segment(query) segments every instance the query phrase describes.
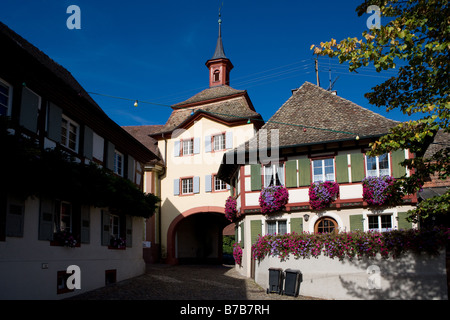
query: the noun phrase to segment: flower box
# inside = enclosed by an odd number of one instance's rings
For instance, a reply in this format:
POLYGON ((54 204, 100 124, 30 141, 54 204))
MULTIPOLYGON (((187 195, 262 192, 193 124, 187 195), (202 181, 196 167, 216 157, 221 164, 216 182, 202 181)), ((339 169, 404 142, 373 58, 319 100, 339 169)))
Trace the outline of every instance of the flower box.
POLYGON ((276 212, 284 209, 289 199, 289 194, 287 189, 283 186, 270 186, 265 188, 261 191, 259 199, 259 203, 261 208, 261 212, 265 214, 270 213, 276 212))
POLYGON ((80 245, 76 238, 71 232, 67 231, 60 231, 53 234, 53 240, 49 242, 51 246, 58 246, 71 247, 71 248, 75 247, 79 247, 80 245))
POLYGON ((126 246, 126 241, 124 238, 120 237, 112 237, 110 241, 110 246, 109 244, 108 249, 112 249, 125 250, 126 246))
POLYGON ((368 177, 363 179, 363 200, 369 204, 367 205, 380 206, 394 204, 399 200, 399 194, 395 186, 395 178, 388 176, 382 176, 380 177, 368 177))
POLYGON ((333 201, 339 196, 339 184, 335 182, 329 181, 323 182, 316 182, 310 185, 309 192, 310 204, 313 210, 321 210, 325 208, 330 206, 333 201))

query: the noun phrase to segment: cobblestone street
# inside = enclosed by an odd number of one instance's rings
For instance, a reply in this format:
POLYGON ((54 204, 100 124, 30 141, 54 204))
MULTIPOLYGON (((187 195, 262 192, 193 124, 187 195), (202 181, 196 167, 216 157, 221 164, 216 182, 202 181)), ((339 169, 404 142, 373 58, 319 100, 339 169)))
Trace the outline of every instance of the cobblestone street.
POLYGON ((233 266, 219 265, 181 265, 173 266, 158 264, 147 265, 147 270, 144 275, 123 281, 95 290, 75 296, 70 300, 319 300, 314 298, 301 296, 295 297, 291 296, 265 293, 267 288, 262 288, 251 279, 240 275, 233 266))

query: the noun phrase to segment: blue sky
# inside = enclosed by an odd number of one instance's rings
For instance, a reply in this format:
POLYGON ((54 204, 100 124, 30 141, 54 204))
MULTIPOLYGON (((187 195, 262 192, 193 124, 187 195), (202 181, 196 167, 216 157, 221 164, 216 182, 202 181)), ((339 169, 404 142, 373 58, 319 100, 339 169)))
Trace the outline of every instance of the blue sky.
MULTIPOLYGON (((268 0, 193 0, 189 1, 173 0, 122 1, 62 0, 2 0, 0 4, 0 20, 68 70, 88 92, 98 93, 103 95, 91 94, 103 110, 120 125, 164 124, 171 111, 170 107, 141 103, 136 108, 131 101, 102 96, 107 95, 168 105, 180 102, 208 87, 208 71, 204 63, 213 56, 218 32, 218 8, 222 4, 222 37, 226 55, 235 66, 230 75, 230 85, 235 88, 247 90, 257 112, 267 121, 291 95, 291 89, 297 88, 307 81, 315 83, 314 60, 310 46, 334 38, 338 41, 347 37, 359 36, 367 29, 366 21, 370 14, 358 18, 355 9, 362 0, 330 1, 268 0), (81 29, 67 29, 66 22, 71 15, 65 12, 70 5, 78 5, 81 11, 81 29)), ((364 95, 374 86, 384 81, 393 72, 377 73, 372 68, 351 75, 344 65, 339 65, 337 59, 319 58, 319 74, 322 87, 328 88, 331 67, 331 78, 338 95, 391 119, 402 121, 409 119, 400 112, 386 112, 382 109, 369 105, 364 95)))

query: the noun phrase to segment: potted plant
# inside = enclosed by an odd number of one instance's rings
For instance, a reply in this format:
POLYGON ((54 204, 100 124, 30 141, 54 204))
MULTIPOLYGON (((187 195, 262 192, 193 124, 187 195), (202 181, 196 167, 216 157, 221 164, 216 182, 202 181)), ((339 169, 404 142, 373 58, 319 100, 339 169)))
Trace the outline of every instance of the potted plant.
POLYGON ((339 195, 339 184, 335 182, 329 181, 323 182, 316 182, 312 184, 309 189, 309 196, 310 200, 309 202, 313 210, 321 210, 329 206, 339 195))
POLYGON ((259 201, 262 213, 270 213, 279 211, 285 208, 285 207, 288 202, 289 198, 289 194, 287 189, 283 186, 268 186, 270 187, 263 188, 260 194, 259 201))

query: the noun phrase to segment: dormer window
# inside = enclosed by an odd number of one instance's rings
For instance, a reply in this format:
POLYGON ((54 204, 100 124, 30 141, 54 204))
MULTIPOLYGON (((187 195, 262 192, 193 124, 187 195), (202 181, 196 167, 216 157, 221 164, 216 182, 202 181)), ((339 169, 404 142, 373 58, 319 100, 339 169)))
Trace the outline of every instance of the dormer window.
POLYGON ((219 70, 215 70, 213 76, 213 78, 214 82, 218 82, 220 79, 220 72, 219 70))

